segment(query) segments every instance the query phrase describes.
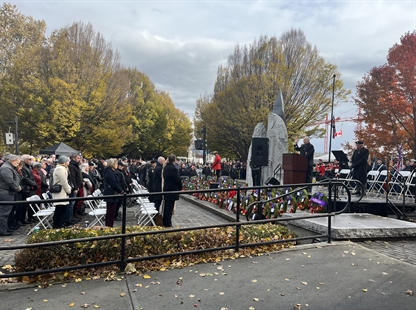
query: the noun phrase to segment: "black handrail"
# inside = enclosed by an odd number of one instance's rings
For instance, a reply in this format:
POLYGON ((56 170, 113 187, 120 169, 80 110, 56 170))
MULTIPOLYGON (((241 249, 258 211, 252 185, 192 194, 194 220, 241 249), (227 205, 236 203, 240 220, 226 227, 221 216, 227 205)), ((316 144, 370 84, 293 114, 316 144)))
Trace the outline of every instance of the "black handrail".
MULTIPOLYGON (((131 233, 126 234, 126 218, 127 198, 144 197, 163 194, 164 193, 148 193, 105 196, 107 198, 123 198, 122 206, 123 210, 121 234, 56 241, 5 247, 0 247, 0 251, 7 250, 52 246, 82 242, 91 242, 91 241, 121 238, 121 242, 120 259, 112 261, 50 269, 16 273, 0 274, 0 279, 4 278, 28 276, 59 272, 87 268, 118 264, 120 265, 120 270, 123 271, 127 263, 131 262, 176 256, 232 249, 234 249, 238 252, 239 248, 244 247, 259 246, 277 243, 292 242, 317 238, 328 238, 328 242, 331 243, 331 217, 342 213, 350 206, 351 200, 351 194, 348 187, 340 180, 331 180, 327 183, 301 184, 273 185, 264 186, 227 188, 186 191, 168 192, 183 195, 197 193, 206 193, 222 191, 237 191, 237 203, 236 222, 232 223, 173 229, 131 233), (282 217, 251 222, 240 222, 240 192, 243 191, 262 189, 310 186, 318 186, 328 184, 328 190, 329 206, 331 205, 332 199, 332 187, 345 187, 348 199, 344 208, 340 211, 334 212, 328 208, 328 213, 315 214, 290 218, 282 218, 282 217), (234 226, 236 226, 235 244, 229 246, 204 249, 190 251, 131 258, 125 258, 125 251, 126 239, 134 236, 149 235, 196 230, 234 226), (328 234, 299 237, 288 239, 246 244, 239 244, 240 230, 241 226, 257 224, 284 222, 295 220, 328 217, 328 234)), ((77 197, 65 199, 53 199, 47 200, 49 203, 60 202, 86 200, 95 200, 102 199, 103 196, 96 197, 77 197)), ((33 201, 22 201, 10 202, 0 201, 0 205, 7 205, 26 204, 33 203, 33 201)), ((334 204, 336 204, 337 195, 334 195, 334 204)), ((363 189, 363 184, 357 182, 363 189)), ((40 199, 37 203, 43 203, 40 199)))

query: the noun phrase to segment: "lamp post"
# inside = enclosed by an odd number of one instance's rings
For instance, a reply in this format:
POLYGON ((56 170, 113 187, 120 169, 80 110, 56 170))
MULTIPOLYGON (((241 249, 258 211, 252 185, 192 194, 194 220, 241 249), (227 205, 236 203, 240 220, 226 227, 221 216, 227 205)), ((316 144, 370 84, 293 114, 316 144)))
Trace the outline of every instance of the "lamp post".
POLYGON ((335 86, 335 82, 336 74, 334 74, 333 77, 332 97, 331 108, 331 113, 330 132, 329 143, 329 147, 328 162, 331 162, 332 140, 333 138, 333 127, 334 123, 332 122, 335 122, 333 113, 334 105, 334 100, 335 86))
POLYGON ((203 137, 203 163, 205 166, 206 162, 206 126, 204 125, 202 129, 203 137))

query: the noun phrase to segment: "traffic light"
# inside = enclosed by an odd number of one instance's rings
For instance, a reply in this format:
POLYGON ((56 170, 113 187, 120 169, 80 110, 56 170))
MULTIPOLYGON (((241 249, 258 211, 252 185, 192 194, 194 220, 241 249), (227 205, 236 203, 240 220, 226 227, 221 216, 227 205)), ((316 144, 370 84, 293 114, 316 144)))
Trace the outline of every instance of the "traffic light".
POLYGON ((204 149, 203 140, 199 139, 195 140, 195 149, 198 150, 202 150, 204 149))

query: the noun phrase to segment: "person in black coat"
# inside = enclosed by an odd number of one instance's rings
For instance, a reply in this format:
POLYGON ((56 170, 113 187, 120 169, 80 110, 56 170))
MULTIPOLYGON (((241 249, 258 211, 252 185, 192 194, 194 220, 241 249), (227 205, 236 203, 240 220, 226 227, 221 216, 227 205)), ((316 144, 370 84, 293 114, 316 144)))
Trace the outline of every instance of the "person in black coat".
MULTIPOLYGON (((121 188, 120 183, 116 174, 115 171, 118 165, 118 160, 113 158, 108 161, 107 167, 105 171, 104 178, 104 196, 108 195, 112 195, 123 194, 124 190, 121 188)), ((104 202, 105 200, 107 205, 106 208, 106 217, 105 224, 109 227, 113 227, 116 214, 116 209, 117 203, 119 199, 117 198, 104 198, 104 202)))
MULTIPOLYGON (((163 157, 159 157, 157 162, 156 165, 153 176, 153 192, 162 192, 162 174, 163 166, 165 162, 165 158, 163 157)), ((155 208, 159 211, 161 203, 163 199, 162 195, 154 195, 153 198, 155 204, 155 208)))
MULTIPOLYGON (((356 149, 353 154, 351 160, 352 166, 351 164, 351 169, 353 169, 352 177, 362 183, 364 187, 364 191, 366 189, 367 175, 367 164, 369 153, 368 149, 365 148, 362 141, 356 141, 356 149)), ((354 194, 359 195, 361 195, 361 188, 357 187, 356 193, 355 191, 354 194)))
POLYGON ((303 144, 299 147, 297 143, 299 141, 295 141, 294 149, 300 152, 300 155, 306 157, 308 161, 307 172, 306 179, 306 183, 312 183, 312 173, 314 165, 313 163, 314 153, 314 147, 310 142, 310 141, 309 137, 305 137, 303 140, 303 144))
MULTIPOLYGON (((163 170, 163 192, 181 191, 182 187, 182 182, 179 175, 179 172, 175 165, 176 156, 172 154, 168 158, 167 162, 163 170)), ((172 223, 171 220, 175 202, 177 200, 179 200, 179 194, 164 194, 164 198, 165 202, 163 216, 163 226, 168 227, 172 227, 172 223)))

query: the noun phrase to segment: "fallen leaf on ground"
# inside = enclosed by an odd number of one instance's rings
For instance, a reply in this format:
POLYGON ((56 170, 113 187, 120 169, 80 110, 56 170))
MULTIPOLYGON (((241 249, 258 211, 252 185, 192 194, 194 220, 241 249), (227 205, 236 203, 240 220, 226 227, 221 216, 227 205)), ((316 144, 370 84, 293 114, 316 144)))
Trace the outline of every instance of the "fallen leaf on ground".
POLYGON ((123 292, 119 294, 121 295, 119 296, 123 297, 127 294, 123 292))
POLYGON ((259 301, 259 298, 253 298, 254 301, 257 302, 259 301))
POLYGON ((362 289, 363 292, 367 292, 369 290, 365 288, 362 289))
POLYGON ((144 277, 142 278, 146 279, 150 279, 152 277, 146 274, 142 276, 144 277))
POLYGON ((223 295, 224 295, 224 292, 221 292, 218 294, 223 295))
POLYGON ((42 300, 45 302, 49 302, 50 301, 46 299, 42 300))
POLYGON ((294 307, 295 310, 301 310, 301 304, 295 304, 294 307))
POLYGON ((406 293, 407 295, 412 296, 413 295, 413 291, 411 290, 407 290, 406 293))
POLYGON ((306 285, 307 285, 307 282, 301 282, 301 284, 306 285))
POLYGON ((81 307, 86 308, 90 307, 88 306, 90 305, 86 303, 82 305, 81 306, 81 307))
POLYGON ((69 307, 72 307, 76 304, 73 302, 69 304, 69 307))
POLYGON ((255 279, 253 279, 252 282, 255 283, 258 281, 255 279))
POLYGON ((191 298, 194 298, 196 296, 192 294, 188 296, 191 298))
POLYGON ((285 278, 285 281, 290 281, 290 279, 289 278, 285 278))
POLYGON ((136 287, 142 287, 142 284, 135 284, 136 287))

